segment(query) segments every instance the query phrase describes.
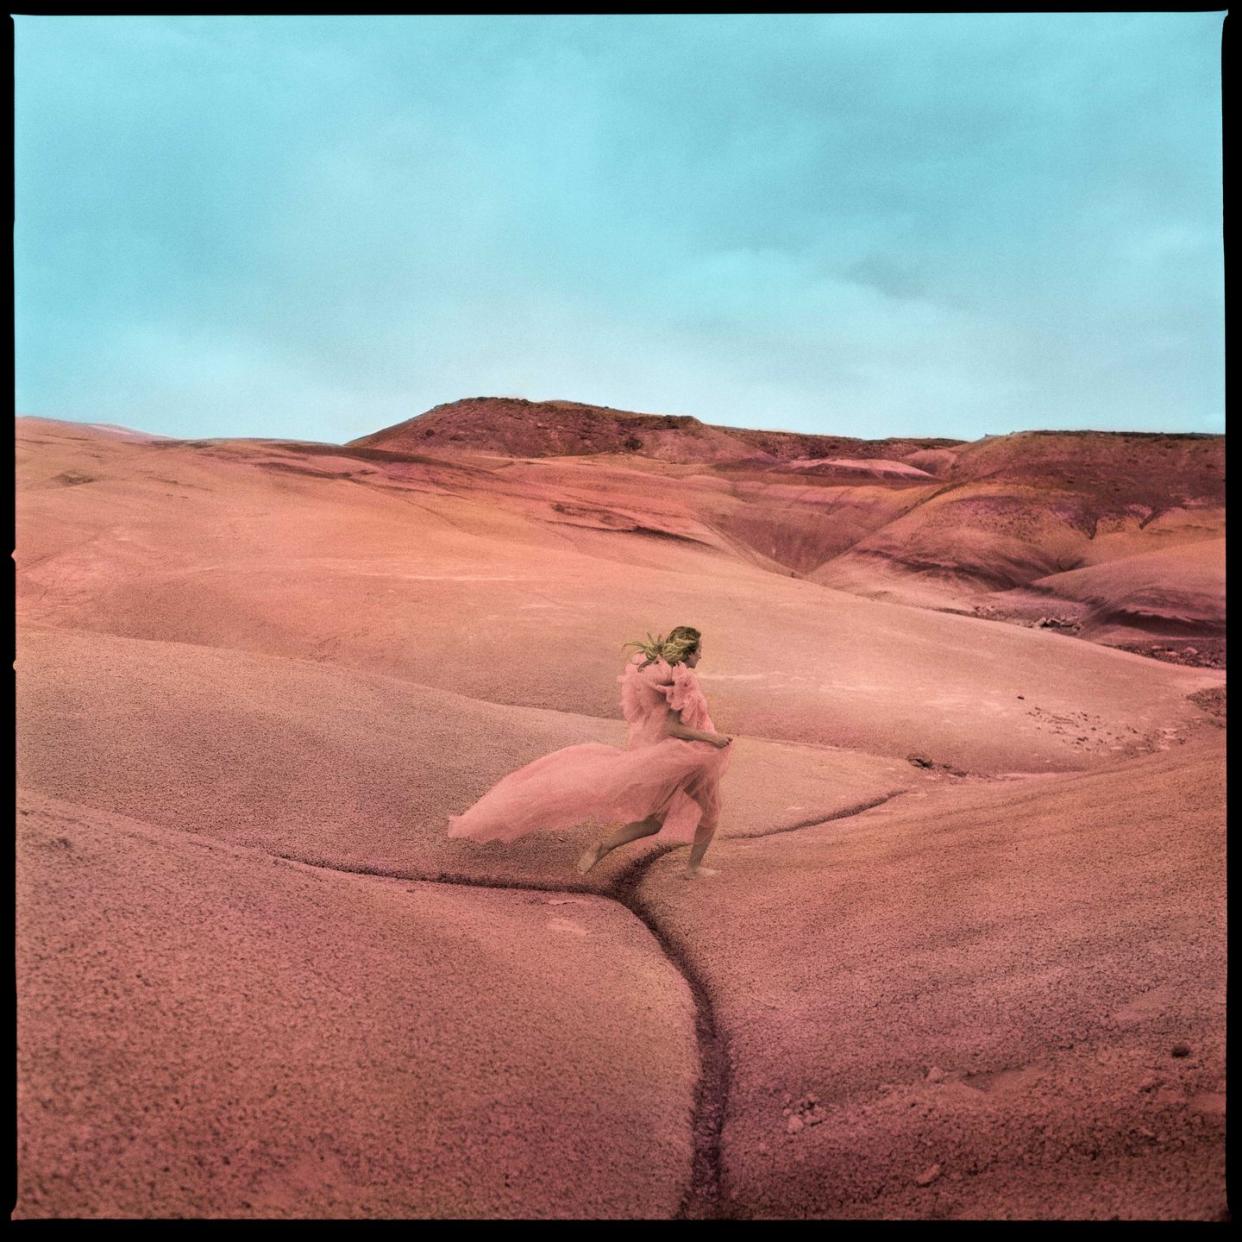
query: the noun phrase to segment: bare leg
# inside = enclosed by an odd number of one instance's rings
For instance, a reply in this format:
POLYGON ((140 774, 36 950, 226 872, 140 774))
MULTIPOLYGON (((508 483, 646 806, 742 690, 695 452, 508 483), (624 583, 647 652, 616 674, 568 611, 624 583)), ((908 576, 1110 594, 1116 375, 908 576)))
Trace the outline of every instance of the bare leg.
POLYGON ((576 868, 584 875, 605 856, 616 848, 640 837, 652 835, 658 832, 662 826, 662 816, 651 815, 642 820, 629 823, 619 828, 611 835, 586 850, 580 858, 576 868))
POLYGON ((718 873, 710 868, 700 868, 700 863, 715 833, 718 822, 717 817, 703 816, 696 828, 686 870, 687 877, 693 877, 697 875, 713 875, 718 873))

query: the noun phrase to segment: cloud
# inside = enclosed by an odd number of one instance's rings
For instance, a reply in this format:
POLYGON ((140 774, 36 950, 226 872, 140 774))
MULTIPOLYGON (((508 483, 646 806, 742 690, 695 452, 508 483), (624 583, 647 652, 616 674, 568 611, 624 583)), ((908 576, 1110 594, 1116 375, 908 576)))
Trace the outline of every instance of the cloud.
POLYGON ((166 432, 348 438, 454 397, 494 391, 694 414, 709 421, 861 434, 975 435, 1043 424, 1223 429, 1223 326, 1218 14, 647 16, 468 18, 15 18, 18 398, 24 412, 139 425, 166 432))

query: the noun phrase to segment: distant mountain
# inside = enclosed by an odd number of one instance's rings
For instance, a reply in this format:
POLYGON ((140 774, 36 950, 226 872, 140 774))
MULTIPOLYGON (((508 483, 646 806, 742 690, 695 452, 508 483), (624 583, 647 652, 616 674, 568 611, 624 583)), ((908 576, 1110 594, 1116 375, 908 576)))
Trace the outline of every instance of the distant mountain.
MULTIPOLYGON (((769 465, 793 460, 879 458, 899 460, 910 454, 941 451, 964 442, 945 439, 891 439, 870 441, 841 437, 727 427, 707 424, 691 416, 638 413, 568 401, 534 401, 503 397, 474 397, 440 405, 418 416, 351 441, 349 445, 401 451, 453 448, 530 458, 606 454, 632 454, 668 462, 769 465)), ((913 462, 915 468, 934 474, 923 462, 913 462)))
MULTIPOLYGON (((23 417, 15 420, 25 489, 31 496, 72 487, 75 505, 111 494, 115 458, 129 460, 139 480, 166 495, 178 476, 169 462, 187 460, 209 470, 237 464, 284 481, 400 493, 409 490, 483 499, 492 518, 554 528, 560 541, 611 556, 632 536, 639 561, 661 540, 657 560, 691 555, 695 550, 866 598, 1055 630, 1176 662, 1225 667, 1225 436, 1087 431, 1025 431, 968 442, 943 439, 863 440, 712 426, 693 418, 632 413, 573 403, 480 398, 448 404, 345 445, 262 439, 183 441, 122 434, 86 425, 23 417)), ((23 581, 50 610, 57 598, 37 569, 23 581)), ((126 603, 126 617, 145 616, 145 607, 126 603)), ((131 555, 126 536, 119 536, 122 563, 131 555)))
MULTIPOLYGON (((728 493, 705 493, 697 512, 712 530, 770 564, 840 590, 895 602, 1048 626, 1167 657, 1223 666, 1224 437, 1219 435, 1086 431, 1025 431, 975 440, 897 438, 868 440, 709 425, 691 417, 634 413, 570 402, 481 397, 450 403, 353 442, 355 449, 452 454, 452 450, 527 458, 615 455, 674 465, 693 464, 729 479, 728 493)), ((605 528, 657 528, 658 519, 595 514, 605 528)))

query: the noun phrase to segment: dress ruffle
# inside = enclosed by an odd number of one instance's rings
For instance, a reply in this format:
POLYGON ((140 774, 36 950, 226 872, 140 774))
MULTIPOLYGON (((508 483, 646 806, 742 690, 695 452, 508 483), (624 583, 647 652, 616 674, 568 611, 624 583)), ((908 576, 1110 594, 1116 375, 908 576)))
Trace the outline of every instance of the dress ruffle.
POLYGON ((682 711, 689 706, 692 700, 693 688, 692 684, 686 677, 678 675, 676 670, 685 667, 677 664, 674 668, 674 681, 668 685, 661 684, 656 687, 664 694, 671 710, 682 711))

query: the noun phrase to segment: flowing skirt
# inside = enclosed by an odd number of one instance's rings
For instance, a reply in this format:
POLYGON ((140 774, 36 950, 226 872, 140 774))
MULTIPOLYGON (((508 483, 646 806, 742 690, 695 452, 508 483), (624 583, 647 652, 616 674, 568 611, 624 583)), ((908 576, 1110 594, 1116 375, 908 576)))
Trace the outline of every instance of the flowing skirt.
POLYGON ((509 841, 536 831, 552 831, 591 822, 598 824, 626 823, 662 813, 665 821, 656 838, 671 843, 689 843, 700 823, 715 828, 720 814, 720 779, 730 762, 732 747, 720 749, 706 742, 666 738, 654 744, 624 749, 601 743, 578 744, 552 752, 505 776, 463 814, 449 817, 449 837, 509 841))

